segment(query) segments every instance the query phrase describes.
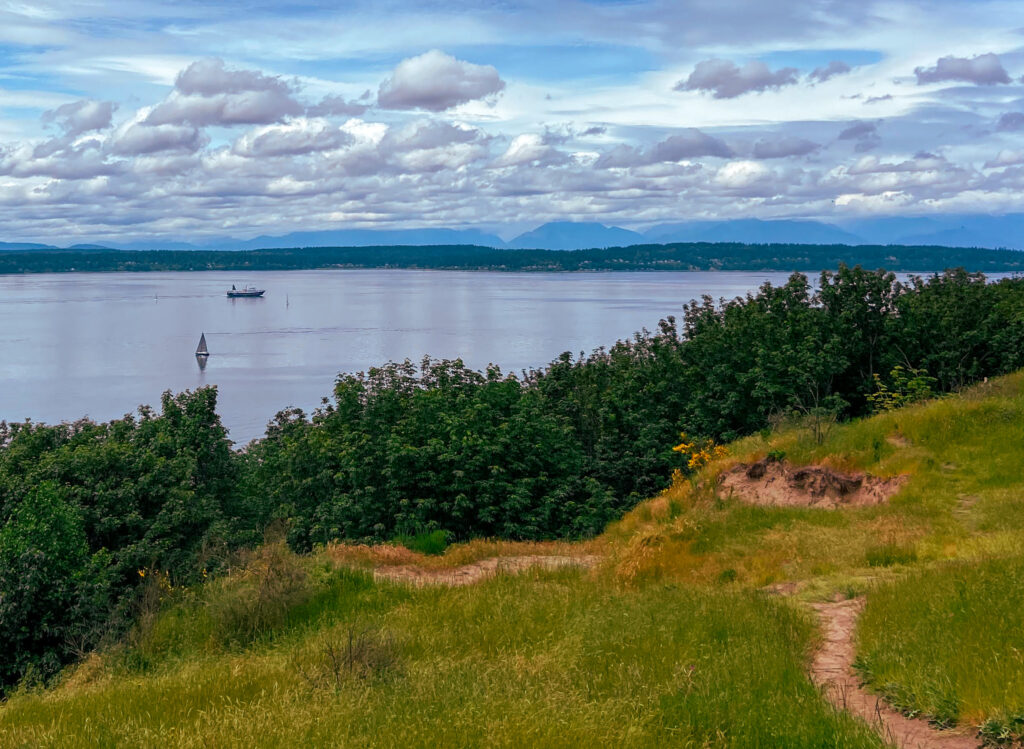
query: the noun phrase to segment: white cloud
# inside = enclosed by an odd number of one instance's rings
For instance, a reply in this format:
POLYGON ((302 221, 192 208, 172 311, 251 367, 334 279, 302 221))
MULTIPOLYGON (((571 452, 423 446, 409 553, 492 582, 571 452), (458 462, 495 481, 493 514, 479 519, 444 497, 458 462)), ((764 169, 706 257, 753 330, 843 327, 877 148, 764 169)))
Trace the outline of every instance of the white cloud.
POLYGON ((343 147, 355 140, 352 136, 340 128, 321 118, 308 119, 300 118, 284 124, 267 126, 246 133, 237 140, 233 147, 233 152, 247 157, 296 156, 321 151, 328 151, 343 147))
POLYGON ((171 151, 193 153, 204 147, 209 141, 196 127, 188 125, 152 125, 136 122, 129 125, 111 139, 109 146, 112 153, 119 155, 140 155, 171 151))
POLYGON ((113 114, 117 107, 115 103, 108 101, 83 100, 62 105, 43 114, 43 122, 54 122, 59 126, 67 137, 73 138, 83 133, 102 130, 110 127, 113 114))
POLYGON ((503 155, 494 162, 495 167, 507 167, 525 165, 551 165, 562 164, 568 161, 568 156, 545 142, 545 138, 541 134, 521 134, 514 138, 503 155))
POLYGON ((420 109, 437 112, 443 111, 467 102, 495 95, 504 90, 506 85, 494 67, 489 65, 479 65, 463 61, 435 49, 416 57, 403 60, 394 70, 391 76, 381 84, 378 93, 378 106, 388 109, 420 109))
POLYGON ((304 109, 292 96, 291 88, 279 78, 265 75, 256 70, 229 70, 220 58, 195 61, 179 74, 175 82, 175 91, 148 114, 147 123, 152 125, 179 124, 187 123, 199 127, 212 125, 263 124, 278 122, 290 116, 298 116, 304 109))

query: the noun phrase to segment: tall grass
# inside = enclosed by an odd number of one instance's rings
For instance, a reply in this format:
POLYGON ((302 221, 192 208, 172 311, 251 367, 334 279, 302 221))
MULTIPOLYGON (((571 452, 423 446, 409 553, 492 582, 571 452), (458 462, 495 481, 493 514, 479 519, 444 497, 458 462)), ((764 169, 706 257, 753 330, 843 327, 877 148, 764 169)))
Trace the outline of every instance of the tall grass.
MULTIPOLYGON (((577 572, 534 572, 458 589, 411 589, 356 579, 313 617, 319 626, 282 625, 278 637, 258 640, 243 651, 215 637, 210 646, 187 651, 152 649, 146 675, 117 666, 93 668, 89 679, 76 679, 48 694, 19 694, 0 710, 0 745, 57 747, 128 746, 512 746, 880 747, 871 730, 829 708, 805 677, 805 658, 814 630, 807 616, 785 604, 756 594, 653 586, 641 592, 616 591, 577 572), (369 640, 352 649, 352 632, 369 640), (358 669, 344 665, 354 656, 360 658, 358 669)), ((165 626, 189 630, 178 641, 197 637, 188 618, 175 614, 165 626)))
POLYGON ((923 715, 942 725, 961 723, 983 726, 987 738, 1005 737, 1024 741, 1024 558, 995 559, 979 563, 949 563, 915 573, 871 591, 858 628, 859 655, 858 664, 866 679, 900 709, 923 715))

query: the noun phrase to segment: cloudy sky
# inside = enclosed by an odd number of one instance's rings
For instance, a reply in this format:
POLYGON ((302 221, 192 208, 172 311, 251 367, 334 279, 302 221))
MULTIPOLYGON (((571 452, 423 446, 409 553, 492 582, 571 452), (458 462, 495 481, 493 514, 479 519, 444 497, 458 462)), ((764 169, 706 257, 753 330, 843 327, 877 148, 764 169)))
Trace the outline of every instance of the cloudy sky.
POLYGON ((160 237, 196 239, 344 228, 474 227, 510 235, 549 220, 595 221, 640 229, 661 222, 742 217, 804 217, 834 220, 859 216, 1024 211, 1024 2, 1011 1, 685 0, 391 0, 283 3, 120 0, 0 0, 0 240, 72 242, 160 237))

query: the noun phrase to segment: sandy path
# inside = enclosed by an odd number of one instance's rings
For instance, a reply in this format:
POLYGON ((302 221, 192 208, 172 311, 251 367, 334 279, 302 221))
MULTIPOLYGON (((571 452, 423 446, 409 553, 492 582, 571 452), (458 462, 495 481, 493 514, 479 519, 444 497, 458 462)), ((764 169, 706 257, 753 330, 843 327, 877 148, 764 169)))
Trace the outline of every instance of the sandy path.
POLYGON ((556 569, 568 567, 591 568, 599 561, 597 555, 569 556, 544 555, 539 556, 509 556, 488 558, 458 567, 445 569, 430 569, 409 565, 378 567, 373 571, 376 579, 411 583, 415 585, 437 585, 460 586, 472 584, 499 574, 515 574, 531 568, 556 569))
POLYGON ((901 749, 978 749, 980 741, 962 733, 934 729, 924 720, 910 719, 891 709, 881 698, 862 689, 853 667, 854 655, 853 635, 857 618, 864 606, 864 598, 813 605, 823 629, 824 644, 815 655, 811 670, 812 680, 823 689, 830 702, 838 708, 846 710, 863 719, 880 732, 885 739, 901 749))

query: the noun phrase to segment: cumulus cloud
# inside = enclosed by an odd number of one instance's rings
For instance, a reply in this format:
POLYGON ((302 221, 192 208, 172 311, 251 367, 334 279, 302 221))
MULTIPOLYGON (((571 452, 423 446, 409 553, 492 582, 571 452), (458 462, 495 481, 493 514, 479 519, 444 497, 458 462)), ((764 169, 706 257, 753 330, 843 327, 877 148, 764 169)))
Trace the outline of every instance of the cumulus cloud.
POLYGON ((805 155, 820 149, 820 144, 802 138, 786 136, 770 140, 762 139, 755 143, 753 149, 753 156, 757 159, 771 159, 805 155))
POLYGON ((290 87, 278 77, 268 76, 260 71, 252 70, 229 70, 221 58, 208 58, 193 62, 176 76, 175 87, 183 95, 214 96, 220 94, 235 94, 253 91, 274 91, 285 94, 290 93, 290 87))
POLYGON ((731 189, 742 190, 770 181, 773 174, 770 170, 760 163, 752 161, 732 161, 722 166, 715 176, 715 182, 723 187, 731 189))
POLYGON ((1001 115, 997 123, 996 129, 1000 131, 1009 132, 1016 131, 1024 129, 1024 113, 1018 112, 1008 112, 1001 115))
POLYGON ((670 135, 647 149, 642 149, 625 144, 618 144, 605 151, 595 160, 594 165, 600 169, 643 167, 657 164, 678 162, 682 160, 708 157, 731 158, 734 154, 733 150, 723 141, 707 134, 696 128, 687 128, 670 135))
POLYGON ((761 61, 751 61, 740 67, 731 61, 720 59, 710 59, 698 63, 693 71, 685 81, 678 82, 674 88, 680 91, 697 91, 712 92, 714 98, 734 98, 749 92, 759 92, 796 83, 798 70, 788 67, 773 71, 761 61))
POLYGON ((131 124, 113 137, 110 143, 111 153, 124 156, 150 154, 172 151, 194 153, 202 148, 208 143, 208 138, 195 126, 167 124, 161 125, 149 125, 137 122, 131 124))
POLYGON ((808 80, 817 83, 824 82, 835 76, 845 74, 851 71, 851 67, 843 61, 833 60, 826 65, 815 69, 808 75, 808 80))
POLYGON ((935 66, 929 68, 918 67, 914 70, 918 85, 947 81, 960 81, 980 85, 1003 84, 1010 83, 1010 79, 998 56, 993 53, 986 53, 972 58, 949 56, 939 58, 935 66))
POLYGON ((156 106, 149 114, 146 121, 149 125, 186 124, 202 127, 209 125, 268 124, 303 113, 303 108, 292 96, 291 87, 281 79, 253 70, 229 70, 222 59, 208 59, 194 62, 177 76, 175 90, 168 99, 156 106))
POLYGON ((391 76, 381 83, 378 93, 378 106, 388 109, 420 109, 439 112, 470 101, 481 99, 500 93, 506 85, 494 67, 489 65, 479 65, 460 60, 439 50, 431 50, 422 55, 404 60, 397 65, 391 76))
POLYGON ((670 136, 655 145, 651 150, 649 156, 650 162, 670 162, 706 156, 712 156, 726 158, 733 156, 733 150, 721 140, 705 133, 695 128, 688 128, 678 133, 670 136))
POLYGON ((545 137, 539 134, 523 134, 517 136, 513 139, 505 153, 494 162, 495 167, 505 167, 523 165, 545 165, 549 166, 563 164, 569 161, 569 157, 558 149, 546 142, 545 137))
POLYGON ((324 97, 319 103, 307 108, 307 115, 311 117, 352 116, 359 116, 365 113, 369 106, 357 100, 347 100, 341 95, 330 95, 324 97))
POLYGON ((434 149, 454 144, 467 143, 482 138, 483 133, 474 128, 436 120, 419 120, 408 124, 402 128, 389 131, 382 142, 382 147, 388 150, 402 151, 434 149))
POLYGON ((251 158, 285 156, 297 156, 316 152, 333 150, 344 147, 354 140, 352 136, 336 126, 321 118, 310 119, 300 118, 284 124, 262 127, 241 136, 235 143, 232 149, 234 153, 251 158))
POLYGON ((44 112, 42 118, 45 123, 53 122, 57 124, 68 138, 73 138, 87 132, 103 130, 110 127, 113 113, 118 106, 111 101, 81 100, 76 102, 65 104, 55 109, 44 112))

